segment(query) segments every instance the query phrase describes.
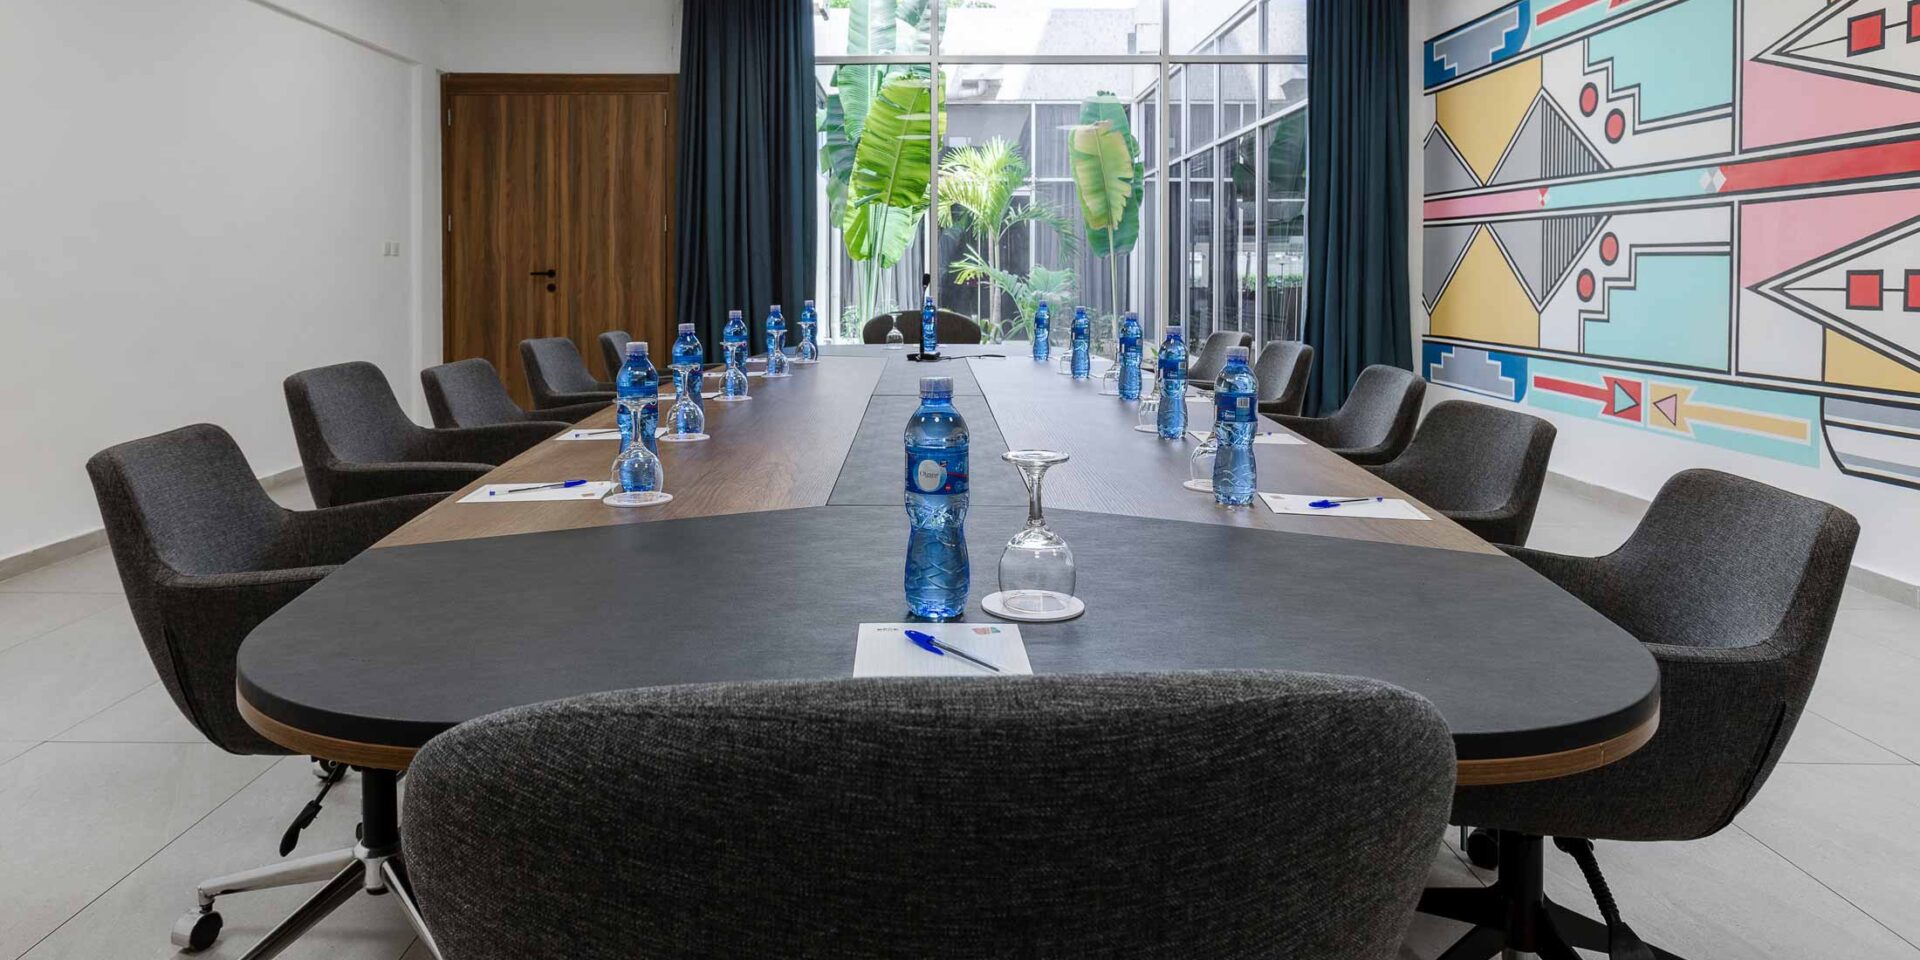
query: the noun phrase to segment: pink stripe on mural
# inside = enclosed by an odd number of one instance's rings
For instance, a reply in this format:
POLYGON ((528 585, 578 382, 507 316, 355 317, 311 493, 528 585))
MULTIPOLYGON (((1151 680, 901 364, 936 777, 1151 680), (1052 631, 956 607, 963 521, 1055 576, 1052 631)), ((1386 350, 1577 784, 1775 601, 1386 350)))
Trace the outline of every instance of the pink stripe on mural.
POLYGON ((1746 149, 1796 142, 1873 129, 1920 122, 1920 93, 1750 61, 1743 68, 1742 141, 1746 149))
POLYGON ((1876 193, 1853 194, 1764 203, 1747 203, 1742 209, 1740 229, 1740 284, 1745 288, 1920 214, 1920 188, 1876 193))
POLYGON ((1499 214, 1523 212, 1536 212, 1545 207, 1547 188, 1526 188, 1516 190, 1465 197, 1426 201, 1423 206, 1424 218, 1429 221, 1445 219, 1480 217, 1499 214))

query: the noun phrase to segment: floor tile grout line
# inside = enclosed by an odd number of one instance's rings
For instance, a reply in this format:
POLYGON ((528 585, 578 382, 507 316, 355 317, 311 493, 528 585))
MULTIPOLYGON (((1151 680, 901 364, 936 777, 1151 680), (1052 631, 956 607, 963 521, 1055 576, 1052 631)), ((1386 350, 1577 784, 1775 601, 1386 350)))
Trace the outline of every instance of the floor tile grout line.
POLYGON ((1858 731, 1821 712, 1810 707, 1805 707, 1805 712, 1812 713, 1842 730, 1867 742, 1905 761, 1911 765, 1920 765, 1920 762, 1900 751, 1879 742, 1872 737, 1858 731))
POLYGON ((1804 875, 1830 892, 1892 935, 1916 950, 1920 950, 1920 946, 1842 893, 1740 824, 1735 822, 1732 827, 1747 836, 1804 875))
POLYGON ((45 745, 48 741, 42 740, 38 740, 32 746, 18 754, 0 761, 0 767, 26 756, 45 745))
MULTIPOLYGON (((105 743, 128 742, 147 742, 145 741, 58 741, 60 737, 110 710, 115 708, 149 689, 160 681, 155 679, 114 702, 62 729, 50 737, 45 738, 43 742, 84 742, 105 743)), ((196 741, 180 741, 190 743, 196 741)))
POLYGON ((260 772, 238 787, 231 794, 163 843, 156 849, 95 895, 21 953, 14 960, 22 960, 101 899, 207 819, 222 809, 255 783, 274 769, 281 761, 277 759, 272 763, 267 764, 260 772))

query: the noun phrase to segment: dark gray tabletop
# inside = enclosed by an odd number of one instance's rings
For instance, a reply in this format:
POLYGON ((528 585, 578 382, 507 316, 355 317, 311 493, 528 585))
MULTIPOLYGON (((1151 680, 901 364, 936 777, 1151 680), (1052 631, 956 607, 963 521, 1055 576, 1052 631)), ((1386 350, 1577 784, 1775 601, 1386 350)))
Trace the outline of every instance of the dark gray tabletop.
MULTIPOLYGON (((650 685, 849 676, 858 623, 900 621, 906 520, 898 506, 844 506, 732 515, 390 548, 365 553, 271 618, 239 652, 240 691, 252 706, 297 729, 360 743, 416 746, 454 724, 499 709, 589 692, 650 685)), ((1035 672, 1115 672, 1277 667, 1390 680, 1429 698, 1449 721, 1462 760, 1529 756, 1589 746, 1632 730, 1657 710, 1657 667, 1639 644, 1573 598, 1506 557, 1103 514, 1053 510, 1049 519, 1075 550, 1088 614, 1072 623, 1022 626, 1035 672)), ((1020 507, 981 507, 968 518, 975 620, 980 596, 994 589, 999 551, 1025 518, 1020 507)))

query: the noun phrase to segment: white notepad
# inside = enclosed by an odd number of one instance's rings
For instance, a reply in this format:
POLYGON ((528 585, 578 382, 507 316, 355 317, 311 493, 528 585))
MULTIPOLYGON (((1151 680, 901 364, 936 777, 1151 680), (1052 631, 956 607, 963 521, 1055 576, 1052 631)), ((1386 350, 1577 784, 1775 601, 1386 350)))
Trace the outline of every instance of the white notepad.
MULTIPOLYGON (((1303 445, 1306 441, 1290 434, 1280 433, 1257 434, 1253 442, 1257 445, 1303 445)), ((1207 439, 1208 433, 1196 430, 1188 432, 1194 440, 1203 442, 1207 439)))
POLYGON ((1331 507, 1315 508, 1309 505, 1315 501, 1344 499, 1342 495, 1291 495, 1260 493, 1260 497, 1274 513, 1281 514, 1355 518, 1426 520, 1430 518, 1406 500, 1394 498, 1374 499, 1359 502, 1343 503, 1331 507))
POLYGON ((525 490, 515 493, 505 492, 536 485, 532 482, 487 484, 460 499, 459 503, 514 503, 552 501, 599 500, 612 490, 613 484, 609 481, 591 481, 582 485, 569 488, 556 487, 540 490, 525 490))
POLYGON ((619 430, 615 428, 603 429, 576 429, 570 430, 560 435, 556 439, 566 441, 613 441, 617 442, 620 438, 619 430))
POLYGON ((891 676, 972 676, 1027 675, 1033 673, 1018 625, 1011 624, 965 623, 864 623, 859 625, 853 669, 854 677, 891 676), (933 654, 912 641, 904 631, 917 630, 1001 668, 998 674, 951 653, 933 654))

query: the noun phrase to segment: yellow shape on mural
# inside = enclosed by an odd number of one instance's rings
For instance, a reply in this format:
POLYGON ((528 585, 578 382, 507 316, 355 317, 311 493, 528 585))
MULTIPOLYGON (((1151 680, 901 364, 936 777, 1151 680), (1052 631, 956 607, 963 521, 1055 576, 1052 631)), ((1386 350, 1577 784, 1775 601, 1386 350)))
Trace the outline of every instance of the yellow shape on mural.
POLYGON ((1647 421, 1650 426, 1692 435, 1692 423, 1705 423, 1728 429, 1786 439, 1803 443, 1809 441, 1812 425, 1807 420, 1692 401, 1693 388, 1656 382, 1652 382, 1648 390, 1650 414, 1647 421))
POLYGON ((1539 315, 1525 289, 1501 255, 1487 228, 1480 228, 1430 316, 1429 335, 1518 346, 1537 347, 1539 343, 1539 315))
POLYGON ((1832 383, 1891 390, 1909 393, 1920 393, 1920 372, 1897 361, 1877 350, 1830 328, 1826 332, 1825 380, 1832 383))
POLYGON ((1439 92, 1436 96, 1436 120, 1483 184, 1491 178, 1501 158, 1542 87, 1541 57, 1535 57, 1439 92))

